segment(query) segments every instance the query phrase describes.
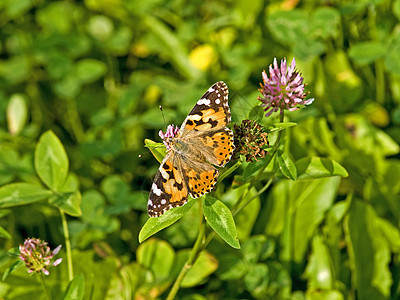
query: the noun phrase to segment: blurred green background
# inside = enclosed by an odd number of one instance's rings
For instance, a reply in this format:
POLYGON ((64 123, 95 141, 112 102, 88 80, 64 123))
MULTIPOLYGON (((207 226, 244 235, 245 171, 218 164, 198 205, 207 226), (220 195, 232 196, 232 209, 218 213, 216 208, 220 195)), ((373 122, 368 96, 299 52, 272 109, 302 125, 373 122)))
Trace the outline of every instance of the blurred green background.
MULTIPOLYGON (((194 242, 197 232, 197 205, 179 222, 139 245, 137 236, 147 217, 146 209, 148 192, 159 164, 144 146, 144 138, 160 141, 157 132, 165 127, 158 107, 162 104, 167 124, 180 124, 195 103, 211 84, 223 80, 230 88, 230 105, 234 123, 240 123, 256 104, 261 73, 275 59, 294 58, 315 103, 305 109, 287 114, 287 120, 300 124, 286 132, 285 148, 294 161, 314 156, 331 158, 345 167, 349 174, 347 178, 332 177, 292 182, 280 180, 235 218, 242 250, 235 250, 216 238, 187 277, 178 299, 399 299, 400 203, 400 168, 399 153, 400 131, 400 1, 379 0, 371 1, 251 1, 239 0, 211 1, 154 0, 144 1, 112 0, 60 1, 32 0, 0 0, 0 185, 16 182, 40 182, 33 165, 34 151, 40 135, 51 129, 63 143, 69 158, 71 175, 82 193, 81 216, 68 218, 74 257, 75 274, 84 273, 86 296, 94 283, 93 299, 136 299, 163 298, 194 242)), ((0 272, 11 264, 6 250, 23 242, 25 237, 37 237, 48 241, 52 247, 64 243, 60 214, 43 201, 35 204, 0 210, 0 225, 10 234, 9 238, 0 238, 0 272)), ((41 286, 21 268, 0 284, 0 299, 23 299, 41 296, 41 286)), ((66 260, 47 277, 55 299, 61 299, 66 287, 66 260)), ((226 190, 221 199, 230 206, 242 191, 230 187, 231 178, 224 181, 226 190)), ((263 120, 264 124, 278 122, 273 116, 263 120)), ((240 180, 245 166, 236 173, 240 180)))

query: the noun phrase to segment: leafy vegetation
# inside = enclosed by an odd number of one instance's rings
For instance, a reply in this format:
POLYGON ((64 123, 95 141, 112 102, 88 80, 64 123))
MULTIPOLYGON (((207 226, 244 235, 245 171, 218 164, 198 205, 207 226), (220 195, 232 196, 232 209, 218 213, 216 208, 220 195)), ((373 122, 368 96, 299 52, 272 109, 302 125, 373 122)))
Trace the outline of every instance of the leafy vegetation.
POLYGON ((400 152, 400 1, 281 1, 277 2, 249 1, 84 1, 8 0, 0 2, 0 268, 3 280, 0 285, 0 299, 47 299, 40 277, 53 299, 204 299, 398 299, 400 295, 399 273, 400 231, 400 152), (158 105, 163 106, 166 123, 180 125, 195 103, 211 84, 222 80, 229 86, 233 127, 246 119, 256 120, 268 134, 269 145, 264 144, 265 157, 246 162, 243 155, 223 168, 214 192, 200 199, 190 199, 186 205, 166 212, 162 217, 149 219, 146 211, 148 195, 154 175, 165 152, 157 132, 165 127, 158 105), (262 71, 275 59, 294 58, 314 103, 300 110, 265 117, 258 99, 262 71), (60 245, 61 264, 51 267, 48 276, 30 275, 18 257, 18 247, 29 237, 47 241, 52 250, 60 245))

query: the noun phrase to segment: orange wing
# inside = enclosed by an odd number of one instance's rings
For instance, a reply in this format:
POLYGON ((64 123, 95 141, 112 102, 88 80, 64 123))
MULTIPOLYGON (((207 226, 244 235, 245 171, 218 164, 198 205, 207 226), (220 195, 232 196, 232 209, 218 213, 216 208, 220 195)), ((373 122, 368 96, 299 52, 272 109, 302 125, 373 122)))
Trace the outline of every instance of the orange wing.
POLYGON ((161 164, 159 169, 153 182, 148 201, 148 213, 150 217, 158 217, 171 208, 181 206, 187 202, 188 198, 188 194, 187 185, 184 181, 184 177, 182 173, 179 169, 173 152, 171 150, 166 156, 161 164))
POLYGON ((180 137, 196 134, 200 131, 206 131, 221 128, 230 123, 231 119, 231 115, 228 103, 228 88, 224 82, 220 81, 211 86, 204 95, 200 98, 183 123, 181 127, 180 133, 180 137))

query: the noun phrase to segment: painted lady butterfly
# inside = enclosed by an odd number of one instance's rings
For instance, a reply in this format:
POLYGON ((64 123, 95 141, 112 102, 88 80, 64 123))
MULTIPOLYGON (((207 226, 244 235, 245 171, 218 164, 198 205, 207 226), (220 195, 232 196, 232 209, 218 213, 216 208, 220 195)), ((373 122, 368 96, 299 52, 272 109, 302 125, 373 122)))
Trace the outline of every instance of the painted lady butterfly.
POLYGON ((225 83, 221 81, 211 86, 205 94, 200 98, 183 123, 181 127, 174 137, 164 137, 164 141, 167 146, 168 151, 159 168, 151 188, 148 203, 148 213, 150 217, 158 217, 171 208, 184 205, 188 200, 188 195, 195 199, 211 191, 216 182, 219 171, 212 164, 222 168, 231 158, 234 148, 232 131, 225 126, 231 121, 231 115, 228 103, 228 89, 225 83))

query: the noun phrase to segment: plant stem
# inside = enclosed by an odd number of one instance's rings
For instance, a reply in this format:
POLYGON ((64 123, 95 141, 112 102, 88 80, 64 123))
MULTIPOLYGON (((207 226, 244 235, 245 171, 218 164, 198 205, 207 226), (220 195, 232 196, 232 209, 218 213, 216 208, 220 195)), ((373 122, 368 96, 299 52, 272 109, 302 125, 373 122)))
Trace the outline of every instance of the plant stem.
POLYGON ((204 244, 205 230, 205 225, 203 216, 202 205, 202 201, 198 201, 199 205, 199 213, 200 217, 199 228, 199 232, 195 244, 187 261, 186 261, 173 285, 166 299, 170 300, 174 299, 180 287, 180 285, 189 270, 197 259, 199 255, 204 248, 201 246, 204 244))
POLYGON ((236 209, 232 209, 232 215, 234 216, 247 206, 250 202, 260 195, 265 192, 265 191, 272 183, 273 179, 271 178, 264 186, 264 187, 259 190, 255 195, 246 201, 243 205, 236 209))
POLYGON ((68 276, 69 281, 72 281, 73 279, 73 275, 72 256, 71 249, 69 232, 66 218, 65 214, 60 208, 60 213, 61 215, 63 228, 65 240, 66 250, 67 254, 68 276))
POLYGON ((40 278, 43 288, 45 291, 47 297, 49 300, 53 299, 51 297, 51 295, 48 289, 44 279, 44 275, 41 271, 40 276, 40 278))

